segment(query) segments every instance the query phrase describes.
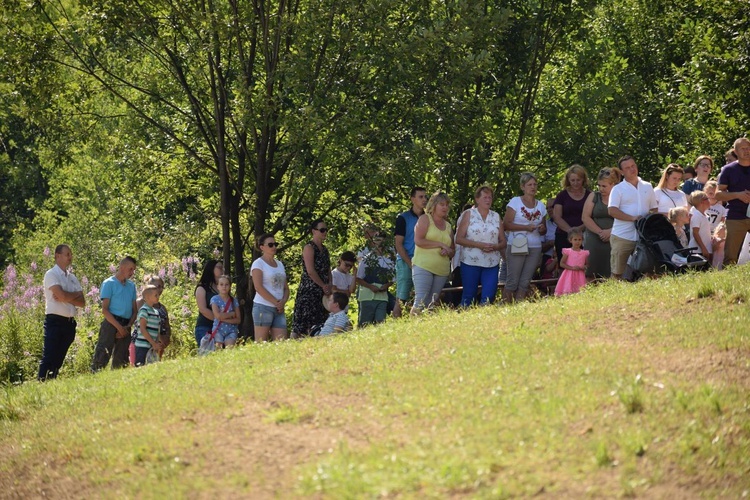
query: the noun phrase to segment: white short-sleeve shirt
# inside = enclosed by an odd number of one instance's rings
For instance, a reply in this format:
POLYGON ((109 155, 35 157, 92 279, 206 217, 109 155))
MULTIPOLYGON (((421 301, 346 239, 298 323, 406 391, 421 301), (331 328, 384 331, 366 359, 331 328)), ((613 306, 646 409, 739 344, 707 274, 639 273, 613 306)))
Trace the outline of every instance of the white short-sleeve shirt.
POLYGON ((66 272, 56 265, 45 273, 43 285, 45 297, 45 314, 53 314, 70 318, 76 316, 76 307, 72 304, 55 300, 52 294, 51 287, 58 285, 66 292, 78 292, 82 291, 81 285, 75 276, 70 272, 66 272))
MULTIPOLYGON (((610 194, 608 205, 609 208, 618 208, 627 215, 634 216, 645 216, 653 209, 657 208, 657 204, 652 185, 638 177, 637 187, 625 180, 614 186, 610 194)), ((615 218, 612 229, 611 234, 620 238, 631 241, 637 241, 637 234, 634 222, 630 221, 625 221, 615 218)))
POLYGON ((677 190, 676 191, 660 188, 656 188, 654 191, 654 195, 657 202, 657 209, 658 213, 667 214, 670 209, 678 207, 688 207, 688 203, 687 198, 684 192, 677 190))
POLYGON ((711 225, 712 234, 721 222, 726 219, 727 214, 727 210, 721 202, 717 202, 717 203, 708 208, 705 213, 706 218, 708 219, 711 225))
MULTIPOLYGON (((546 208, 543 202, 537 200, 535 208, 529 208, 524 205, 521 197, 513 197, 506 207, 512 208, 515 212, 513 223, 519 225, 540 224, 543 219, 547 214, 546 208)), ((529 248, 541 248, 543 239, 537 230, 531 232, 523 231, 508 231, 509 238, 508 243, 509 247, 512 244, 513 238, 516 234, 522 234, 526 236, 529 248)))
POLYGON ((711 225, 707 217, 693 206, 690 211, 691 216, 690 223, 690 240, 689 247, 696 247, 700 248, 695 237, 693 229, 698 227, 698 232, 703 245, 710 251, 712 246, 711 243, 711 225))
MULTIPOLYGON (((275 259, 276 267, 274 267, 265 262, 262 258, 258 258, 253 263, 251 267, 251 272, 256 269, 262 270, 262 282, 263 286, 272 296, 278 300, 283 299, 286 281, 286 275, 284 265, 279 261, 275 259)), ((258 293, 256 293, 253 302, 258 304, 273 307, 277 304, 269 302, 258 293)))
POLYGON ((341 272, 338 268, 332 269, 332 285, 338 289, 350 291, 355 278, 354 274, 341 272))

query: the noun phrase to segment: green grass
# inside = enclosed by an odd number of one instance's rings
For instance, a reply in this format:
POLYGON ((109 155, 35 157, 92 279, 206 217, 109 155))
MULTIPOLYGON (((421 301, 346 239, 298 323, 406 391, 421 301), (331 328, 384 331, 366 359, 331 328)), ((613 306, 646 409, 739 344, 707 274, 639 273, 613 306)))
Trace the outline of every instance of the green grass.
POLYGON ((548 493, 559 496, 739 496, 750 489, 750 314, 744 299, 750 289, 749 266, 724 272, 671 277, 634 284, 607 283, 565 298, 461 312, 441 311, 427 317, 399 320, 333 338, 248 346, 202 358, 164 362, 153 366, 12 387, 0 396, 0 484, 8 495, 105 496, 185 497, 206 496, 442 497, 456 495, 493 498, 548 493))

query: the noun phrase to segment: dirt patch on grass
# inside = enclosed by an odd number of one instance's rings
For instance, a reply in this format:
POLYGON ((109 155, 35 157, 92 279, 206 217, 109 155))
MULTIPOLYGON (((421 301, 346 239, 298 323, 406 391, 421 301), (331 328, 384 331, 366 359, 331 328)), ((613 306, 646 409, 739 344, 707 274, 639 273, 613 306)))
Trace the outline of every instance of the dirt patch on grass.
MULTIPOLYGON (((345 419, 336 417, 337 413, 354 409, 365 400, 360 396, 325 396, 314 399, 315 409, 309 410, 310 403, 291 399, 266 402, 249 401, 240 408, 223 415, 199 413, 180 417, 179 421, 165 429, 165 439, 192 444, 191 448, 178 451, 174 459, 185 477, 213 485, 192 493, 190 498, 230 498, 247 495, 257 498, 275 498, 293 495, 299 466, 336 451, 343 445, 351 451, 366 447, 370 441, 386 432, 386 427, 375 421, 345 419)), ((95 470, 88 474, 77 468, 78 479, 69 477, 65 471, 69 463, 79 463, 74 453, 64 452, 64 456, 43 456, 38 464, 31 466, 20 449, 6 445, 0 451, 0 498, 70 498, 99 497, 104 490, 116 495, 118 484, 93 484, 85 479, 97 476, 95 470)), ((150 464, 148 460, 140 464, 124 464, 122 474, 143 474, 150 464)), ((388 426, 399 425, 396 421, 392 421, 388 426)))
POLYGON ((254 401, 247 402, 241 409, 224 418, 198 416, 184 420, 182 429, 174 429, 175 433, 194 432, 194 448, 185 455, 186 474, 202 474, 206 466, 220 478, 233 476, 223 492, 221 486, 199 494, 200 498, 217 497, 236 497, 240 491, 255 498, 275 498, 295 495, 294 487, 298 482, 298 467, 337 451, 343 446, 350 450, 364 449, 373 437, 382 435, 383 426, 376 422, 339 420, 335 417, 337 410, 351 409, 362 398, 355 395, 351 397, 327 395, 315 398, 315 410, 311 410, 305 402, 292 399, 276 400, 261 403, 254 401), (211 422, 197 426, 195 422, 211 422))

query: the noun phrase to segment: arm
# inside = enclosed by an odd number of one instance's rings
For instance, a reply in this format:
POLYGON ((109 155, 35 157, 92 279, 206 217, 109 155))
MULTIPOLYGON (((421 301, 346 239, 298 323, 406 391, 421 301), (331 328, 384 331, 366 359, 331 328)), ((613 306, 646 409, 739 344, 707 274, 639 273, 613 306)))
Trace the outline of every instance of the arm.
POLYGON ((499 222, 498 237, 498 244, 496 245, 496 249, 501 251, 507 248, 507 239, 506 239, 504 227, 502 219, 501 218, 499 222))
POLYGON ((412 266, 411 258, 409 257, 403 244, 405 239, 404 236, 396 235, 395 238, 395 243, 396 251, 403 261, 407 263, 409 267, 413 267, 412 266))
POLYGON ((284 288, 284 293, 281 300, 281 303, 277 305, 277 311, 281 313, 281 312, 285 311, 284 310, 285 305, 288 300, 290 293, 290 291, 288 285, 288 281, 285 281, 284 288))
POLYGON ((195 291, 195 297, 198 307, 200 314, 204 316, 207 320, 213 320, 214 318, 213 313, 211 308, 207 306, 206 301, 206 291, 202 286, 198 286, 195 291))
POLYGON ((240 310, 238 302, 236 299, 232 298, 231 300, 232 306, 232 310, 228 311, 225 313, 228 317, 222 321, 229 324, 237 325, 241 324, 242 320, 241 310, 240 310))
POLYGON ((410 268, 412 267, 412 262, 404 246, 404 243, 406 231, 406 222, 404 218, 400 214, 396 219, 396 224, 394 237, 396 250, 397 253, 405 263, 407 263, 410 268))
POLYGON ((542 223, 538 226, 534 224, 515 224, 513 221, 517 212, 512 208, 508 207, 505 215, 503 219, 503 223, 505 227, 508 231, 524 232, 531 232, 539 228, 541 234, 541 227, 543 227, 546 234, 546 225, 543 218, 542 223))
POLYGON ((150 334, 147 329, 147 319, 142 317, 139 320, 139 327, 141 334, 144 338, 154 349, 159 350, 161 349, 161 342, 157 339, 155 340, 150 334))
POLYGON ((327 285, 323 282, 321 277, 319 276, 314 267, 314 251, 311 244, 307 244, 303 249, 303 263, 306 271, 308 275, 316 285, 323 289, 325 294, 327 291, 327 285))
MULTIPOLYGON (((252 280, 256 293, 260 295, 264 299, 270 303, 277 305, 282 301, 275 298, 271 293, 267 291, 263 285, 263 270, 256 268, 251 271, 252 280)), ((218 306, 212 303, 212 307, 215 315, 218 306)))
POLYGON ((131 306, 132 311, 130 319, 127 326, 128 331, 136 321, 139 308, 136 300, 133 300, 132 303, 132 308, 131 306))
POLYGON ((598 235, 603 242, 608 242, 611 234, 611 229, 602 229, 595 223, 592 217, 594 205, 595 205, 594 200, 595 193, 592 192, 587 198, 586 202, 585 202, 582 214, 582 220, 585 228, 591 232, 598 235))
POLYGON ((426 249, 430 249, 439 248, 445 250, 451 248, 446 245, 436 241, 426 239, 426 234, 429 227, 429 221, 426 215, 419 216, 419 218, 414 231, 415 244, 420 247, 426 249))
POLYGON ((466 248, 482 248, 483 245, 472 240, 470 240, 466 237, 468 229, 469 224, 470 216, 466 216, 462 215, 460 218, 460 222, 456 229, 455 238, 456 244, 460 245, 466 248))
POLYGON ((364 275, 365 277, 367 271, 367 267, 366 260, 363 259, 357 272, 356 278, 355 279, 355 283, 372 291, 373 292, 377 292, 381 289, 369 283, 364 280, 364 275))
POLYGON ((640 219, 640 216, 632 216, 625 213, 617 207, 609 207, 608 210, 609 215, 615 219, 616 219, 628 222, 634 222, 640 219))
POLYGON ((567 233, 572 229, 563 218, 563 206, 560 204, 555 204, 553 207, 552 219, 556 224, 558 228, 567 233))
POLYGON ((72 292, 68 292, 64 291, 60 285, 54 285, 48 288, 52 291, 53 298, 58 302, 69 303, 77 307, 85 307, 85 299, 82 291, 72 292))
POLYGON ((110 299, 105 297, 102 301, 102 311, 105 318, 107 322, 108 322, 116 329, 117 333, 116 338, 122 338, 128 335, 127 330, 115 319, 113 314, 109 310, 110 299))
POLYGON ((537 229, 540 235, 541 236, 547 235, 546 234, 547 230, 546 219, 546 215, 545 215, 537 226, 537 229))
POLYGON ((573 267, 567 265, 568 255, 564 252, 563 255, 559 265, 560 268, 568 270, 574 270, 573 267))
POLYGON ((708 249, 702 240, 700 236, 700 228, 696 226, 697 227, 691 227, 692 234, 694 238, 696 243, 701 251, 701 253, 707 260, 711 261, 712 254, 708 249))
POLYGON ((426 234, 429 227, 429 221, 426 214, 419 217, 419 218, 414 231, 415 244, 420 247, 426 249, 430 249, 439 248, 445 250, 451 249, 449 246, 436 241, 426 239, 426 234))
POLYGON ((728 185, 724 184, 719 184, 718 189, 716 195, 716 200, 725 202, 737 199, 744 203, 750 203, 750 191, 746 190, 737 192, 728 192, 728 185))

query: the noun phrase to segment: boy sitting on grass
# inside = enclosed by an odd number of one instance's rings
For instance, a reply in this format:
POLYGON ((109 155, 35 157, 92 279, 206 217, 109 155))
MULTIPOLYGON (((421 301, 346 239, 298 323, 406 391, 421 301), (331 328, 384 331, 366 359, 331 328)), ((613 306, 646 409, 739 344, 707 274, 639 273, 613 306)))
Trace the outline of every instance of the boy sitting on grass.
POLYGON ((326 336, 351 330, 352 325, 345 310, 349 302, 349 298, 345 293, 339 292, 333 292, 329 307, 330 314, 317 336, 326 336))

